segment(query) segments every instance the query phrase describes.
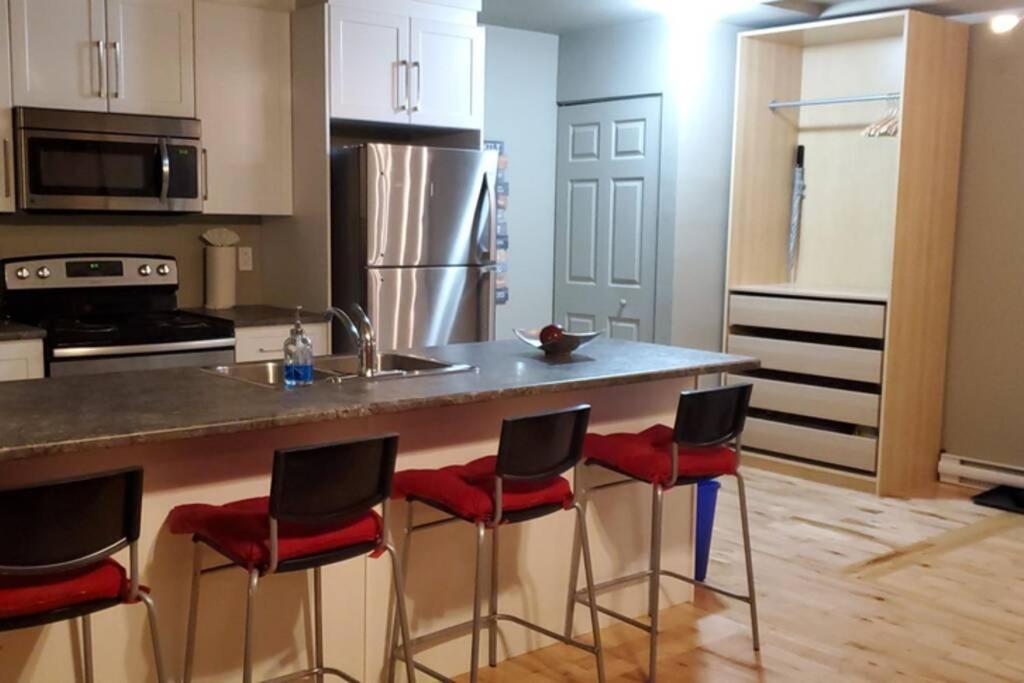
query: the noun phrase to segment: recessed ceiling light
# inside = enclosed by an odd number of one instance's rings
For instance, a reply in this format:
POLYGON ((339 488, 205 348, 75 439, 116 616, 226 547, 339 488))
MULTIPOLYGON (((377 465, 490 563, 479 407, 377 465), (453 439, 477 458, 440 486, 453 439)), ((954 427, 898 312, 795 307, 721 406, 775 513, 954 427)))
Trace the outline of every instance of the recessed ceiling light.
POLYGON ((993 17, 990 23, 992 31, 998 34, 1006 33, 1013 30, 1021 21, 1021 16, 1010 14, 1004 14, 993 17))

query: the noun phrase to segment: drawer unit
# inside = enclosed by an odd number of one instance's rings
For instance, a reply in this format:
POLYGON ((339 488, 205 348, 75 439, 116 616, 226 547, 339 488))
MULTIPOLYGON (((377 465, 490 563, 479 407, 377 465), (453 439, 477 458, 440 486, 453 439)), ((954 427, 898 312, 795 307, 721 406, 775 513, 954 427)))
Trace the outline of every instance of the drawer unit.
POLYGON ((44 377, 43 344, 41 340, 25 340, 21 341, 0 342, 0 381, 12 381, 39 378, 44 377))
MULTIPOLYGON (((235 360, 240 363, 245 362, 283 360, 283 346, 290 333, 293 325, 236 328, 236 337, 235 360)), ((319 356, 331 354, 328 336, 328 325, 325 323, 305 324, 304 328, 312 343, 315 355, 319 356)))
POLYGON ((733 375, 729 375, 726 382, 731 385, 749 383, 754 385, 751 402, 753 408, 768 410, 870 427, 878 427, 880 397, 875 394, 843 390, 820 386, 733 375))
POLYGON ((728 351, 733 354, 753 356, 762 360, 762 369, 782 371, 871 383, 880 383, 882 370, 882 351, 875 350, 739 335, 728 335, 728 351))
POLYGON ((730 325, 737 325, 880 339, 884 337, 885 323, 885 306, 881 304, 852 303, 823 300, 732 294, 730 298, 729 311, 730 325))
POLYGON ((764 450, 797 457, 807 460, 873 473, 876 469, 877 439, 850 435, 752 417, 748 418, 743 437, 743 446, 758 450, 764 450))

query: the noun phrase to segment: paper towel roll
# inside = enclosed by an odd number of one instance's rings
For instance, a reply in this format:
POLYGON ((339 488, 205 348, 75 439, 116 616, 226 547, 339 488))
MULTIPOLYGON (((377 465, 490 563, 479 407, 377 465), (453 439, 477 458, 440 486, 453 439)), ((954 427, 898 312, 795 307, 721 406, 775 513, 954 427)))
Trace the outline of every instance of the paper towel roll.
POLYGON ((207 246, 205 250, 205 290, 206 307, 212 309, 225 309, 234 307, 236 302, 236 272, 237 252, 235 247, 221 247, 207 246))

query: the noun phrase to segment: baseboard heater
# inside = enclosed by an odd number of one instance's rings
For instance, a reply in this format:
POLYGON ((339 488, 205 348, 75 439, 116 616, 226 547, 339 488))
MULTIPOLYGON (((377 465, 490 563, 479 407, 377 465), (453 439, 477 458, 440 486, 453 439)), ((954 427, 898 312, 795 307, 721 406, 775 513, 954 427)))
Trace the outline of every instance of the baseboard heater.
POLYGON ((1004 485, 1024 488, 1024 468, 972 459, 944 452, 941 456, 938 469, 940 480, 945 483, 961 485, 976 488, 986 489, 998 485, 1004 485))

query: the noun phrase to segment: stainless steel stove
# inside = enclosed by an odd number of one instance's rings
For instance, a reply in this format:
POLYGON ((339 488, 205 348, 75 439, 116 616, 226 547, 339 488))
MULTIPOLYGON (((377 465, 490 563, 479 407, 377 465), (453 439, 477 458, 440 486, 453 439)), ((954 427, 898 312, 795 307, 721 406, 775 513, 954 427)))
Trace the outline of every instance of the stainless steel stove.
POLYGON ((177 310, 178 270, 174 257, 131 254, 73 254, 15 258, 1 261, 3 268, 0 304, 5 315, 16 321, 46 329, 45 347, 48 377, 157 368, 221 365, 233 363, 235 342, 233 324, 228 321, 177 310))

